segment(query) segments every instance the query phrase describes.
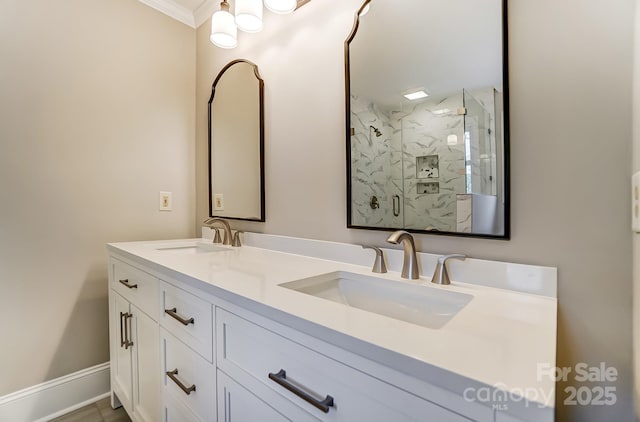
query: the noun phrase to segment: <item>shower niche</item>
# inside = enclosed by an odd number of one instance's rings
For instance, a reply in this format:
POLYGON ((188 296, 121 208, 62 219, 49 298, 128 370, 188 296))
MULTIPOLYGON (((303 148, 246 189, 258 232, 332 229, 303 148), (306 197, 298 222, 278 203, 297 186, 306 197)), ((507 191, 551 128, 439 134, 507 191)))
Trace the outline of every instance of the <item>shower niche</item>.
POLYGON ((345 43, 347 123, 348 228, 405 229, 419 232, 508 238, 508 117, 506 77, 506 62, 503 58, 503 33, 506 2, 499 0, 410 0, 400 9, 393 0, 372 0, 364 2, 356 15, 354 29, 345 43), (407 100, 403 94, 420 89, 427 96, 418 100, 407 100), (434 25, 420 24, 421 16, 433 16, 434 25), (384 38, 390 31, 401 36, 392 43, 384 38), (377 197, 379 206, 373 209, 369 203, 372 196, 377 197))

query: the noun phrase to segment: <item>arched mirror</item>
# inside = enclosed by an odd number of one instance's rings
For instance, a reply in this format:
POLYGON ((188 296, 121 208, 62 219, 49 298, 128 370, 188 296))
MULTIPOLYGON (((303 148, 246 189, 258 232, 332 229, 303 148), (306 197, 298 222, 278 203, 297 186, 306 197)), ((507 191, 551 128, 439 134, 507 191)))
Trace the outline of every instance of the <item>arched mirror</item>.
POLYGON ((509 238, 509 116, 508 97, 506 0, 366 0, 356 14, 353 30, 345 42, 348 227, 385 230, 402 229, 426 233, 504 238, 509 238))
POLYGON ((256 65, 246 60, 236 60, 227 64, 220 72, 214 81, 208 107, 209 117, 209 176, 210 216, 244 220, 265 221, 264 162, 264 83, 260 76, 256 65))

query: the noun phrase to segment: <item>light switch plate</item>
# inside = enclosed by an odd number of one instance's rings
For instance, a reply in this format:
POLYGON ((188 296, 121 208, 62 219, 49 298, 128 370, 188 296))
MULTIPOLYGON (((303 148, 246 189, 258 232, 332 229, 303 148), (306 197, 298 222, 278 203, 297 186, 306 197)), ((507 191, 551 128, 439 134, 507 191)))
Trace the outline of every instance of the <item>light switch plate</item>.
POLYGON ((159 193, 159 210, 162 211, 171 211, 172 209, 172 196, 171 192, 167 192, 161 191, 159 193))
POLYGON ((214 197, 214 211, 224 211, 224 195, 222 194, 215 194, 214 197))
POLYGON ((632 193, 631 208, 632 220, 632 230, 637 233, 640 232, 640 172, 636 172, 632 177, 632 193))

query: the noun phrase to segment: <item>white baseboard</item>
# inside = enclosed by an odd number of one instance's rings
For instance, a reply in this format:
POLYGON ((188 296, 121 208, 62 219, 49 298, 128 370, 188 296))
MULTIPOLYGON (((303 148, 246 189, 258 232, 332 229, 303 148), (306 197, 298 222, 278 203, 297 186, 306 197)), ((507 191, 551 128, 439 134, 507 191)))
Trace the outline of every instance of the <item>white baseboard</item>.
POLYGON ((82 407, 109 396, 110 386, 109 363, 107 362, 34 386, 0 397, 0 421, 25 422, 44 422, 82 407))

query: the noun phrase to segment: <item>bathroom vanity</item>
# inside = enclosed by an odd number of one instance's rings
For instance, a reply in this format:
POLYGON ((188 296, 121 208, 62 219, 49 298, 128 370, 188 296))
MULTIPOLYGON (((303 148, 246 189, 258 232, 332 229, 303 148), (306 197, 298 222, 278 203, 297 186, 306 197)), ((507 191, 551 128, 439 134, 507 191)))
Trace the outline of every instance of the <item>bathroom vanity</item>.
POLYGON ((134 421, 470 421, 553 421, 555 392, 553 380, 538 375, 539 364, 555 366, 556 338, 556 269, 478 260, 451 263, 452 285, 438 286, 428 283, 438 255, 418 254, 423 276, 418 283, 400 279, 401 251, 385 249, 389 273, 372 275, 373 253, 356 245, 247 233, 244 246, 237 248, 216 245, 202 239, 108 244, 112 406, 122 404, 134 421))

